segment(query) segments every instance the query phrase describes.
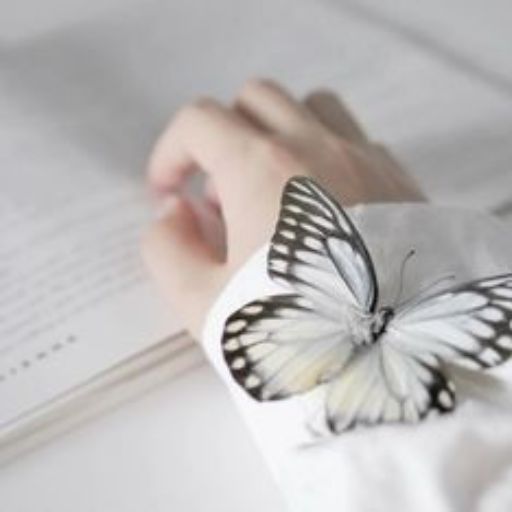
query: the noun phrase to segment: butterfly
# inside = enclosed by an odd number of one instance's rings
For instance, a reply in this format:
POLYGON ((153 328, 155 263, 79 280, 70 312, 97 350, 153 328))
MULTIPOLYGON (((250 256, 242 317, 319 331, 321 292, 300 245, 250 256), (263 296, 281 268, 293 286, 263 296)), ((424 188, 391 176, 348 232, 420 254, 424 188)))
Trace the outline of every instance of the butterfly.
POLYGON ((416 422, 430 415, 452 411, 456 404, 456 392, 445 363, 487 369, 503 362, 512 354, 512 274, 494 276, 451 287, 396 307, 379 304, 379 286, 373 262, 364 241, 348 215, 328 193, 310 178, 293 176, 284 186, 279 217, 267 256, 267 274, 287 292, 263 297, 246 304, 229 316, 225 323, 221 342, 224 359, 233 378, 250 396, 259 401, 287 399, 325 386, 321 415, 329 431, 336 434, 360 425, 372 426, 383 423, 416 422))

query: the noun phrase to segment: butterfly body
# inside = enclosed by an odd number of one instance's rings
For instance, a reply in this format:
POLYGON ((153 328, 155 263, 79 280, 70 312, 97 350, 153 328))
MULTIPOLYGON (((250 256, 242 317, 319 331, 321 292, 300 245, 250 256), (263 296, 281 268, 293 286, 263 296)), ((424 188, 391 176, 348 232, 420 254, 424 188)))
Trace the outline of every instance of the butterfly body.
POLYGON ((393 308, 385 306, 374 312, 361 314, 355 311, 353 315, 348 317, 344 313, 338 321, 348 332, 354 346, 368 346, 379 342, 382 336, 386 331, 388 325, 395 313, 393 308))
POLYGON ((307 393, 321 386, 325 389, 324 406, 326 426, 335 434, 356 426, 395 422, 415 422, 432 414, 452 411, 456 403, 455 388, 445 364, 488 368, 506 361, 512 353, 512 274, 494 276, 458 285, 399 306, 378 306, 379 285, 371 257, 361 236, 348 216, 332 197, 314 182, 303 177, 291 179, 284 188, 279 218, 268 254, 267 265, 269 276, 283 287, 283 293, 256 299, 233 313, 226 321, 222 341, 224 359, 235 381, 257 401, 282 400, 307 393))
POLYGON ((371 329, 372 341, 375 342, 384 334, 389 323, 395 314, 394 309, 388 306, 384 306, 373 316, 371 324, 371 329))

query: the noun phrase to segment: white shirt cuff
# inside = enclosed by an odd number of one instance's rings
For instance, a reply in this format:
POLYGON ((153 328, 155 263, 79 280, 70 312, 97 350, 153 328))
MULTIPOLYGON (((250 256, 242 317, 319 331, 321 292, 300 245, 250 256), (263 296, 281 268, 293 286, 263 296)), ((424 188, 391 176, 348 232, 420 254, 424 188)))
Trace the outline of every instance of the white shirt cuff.
MULTIPOLYGON (((294 511, 382 510, 388 508, 421 510, 421 496, 428 492, 433 496, 424 510, 465 510, 461 504, 467 494, 479 489, 486 477, 477 471, 483 462, 491 464, 501 451, 512 447, 512 413, 510 409, 489 409, 485 402, 469 400, 445 418, 412 426, 393 425, 353 431, 313 446, 307 446, 312 439, 308 421, 314 416, 316 400, 314 391, 305 398, 262 403, 252 399, 233 381, 222 356, 221 339, 225 321, 230 314, 251 300, 283 291, 268 277, 266 263, 268 244, 256 252, 227 284, 208 314, 204 327, 202 340, 206 353, 221 377, 225 381, 272 471, 294 511), (469 461, 475 459, 473 472, 469 461)), ((403 298, 411 297, 444 275, 455 274, 455 283, 512 271, 512 236, 499 221, 485 214, 415 203, 411 204, 363 205, 347 210, 367 245, 376 269, 383 303, 394 301, 401 264, 410 250, 415 249, 417 254, 409 263, 403 283, 403 298)), ((507 363, 494 372, 507 379, 512 380, 512 364, 507 363)), ((507 489, 512 489, 512 453, 506 461, 510 470, 507 489)), ((512 508, 512 491, 506 491, 507 498, 512 508)))

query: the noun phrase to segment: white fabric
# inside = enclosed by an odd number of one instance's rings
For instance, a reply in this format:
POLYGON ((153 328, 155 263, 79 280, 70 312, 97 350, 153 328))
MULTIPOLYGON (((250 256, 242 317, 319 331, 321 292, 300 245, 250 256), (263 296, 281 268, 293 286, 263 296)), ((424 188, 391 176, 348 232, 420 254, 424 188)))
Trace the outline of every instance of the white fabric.
MULTIPOLYGON (((241 411, 293 511, 380 511, 390 510, 441 511, 476 510, 488 512, 512 509, 512 409, 509 405, 507 380, 512 382, 512 364, 508 363, 492 372, 505 383, 505 390, 494 402, 477 398, 471 389, 466 389, 466 398, 453 414, 412 426, 382 426, 345 433, 334 439, 308 445, 311 435, 306 425, 316 398, 315 393, 277 402, 259 403, 248 397, 231 378, 222 357, 220 341, 225 320, 237 308, 255 298, 283 291, 267 277, 266 254, 268 247, 262 247, 230 281, 212 308, 205 322, 203 341, 209 358, 232 392, 241 411)), ((407 298, 445 274, 455 273, 457 282, 512 271, 512 237, 496 219, 475 212, 442 208, 419 204, 361 206, 348 210, 368 246, 376 267, 384 303, 391 301, 396 289, 400 265, 411 247, 418 253, 408 265, 405 277, 403 297, 407 298)))

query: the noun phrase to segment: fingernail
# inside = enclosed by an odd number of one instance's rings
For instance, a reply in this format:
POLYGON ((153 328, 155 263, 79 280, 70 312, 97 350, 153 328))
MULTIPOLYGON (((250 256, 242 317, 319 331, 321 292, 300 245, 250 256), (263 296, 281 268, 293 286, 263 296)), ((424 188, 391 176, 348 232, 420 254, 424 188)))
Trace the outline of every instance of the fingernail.
POLYGON ((178 197, 175 195, 167 195, 159 201, 159 203, 157 207, 155 216, 156 220, 161 220, 167 217, 173 213, 176 209, 178 202, 178 197))

